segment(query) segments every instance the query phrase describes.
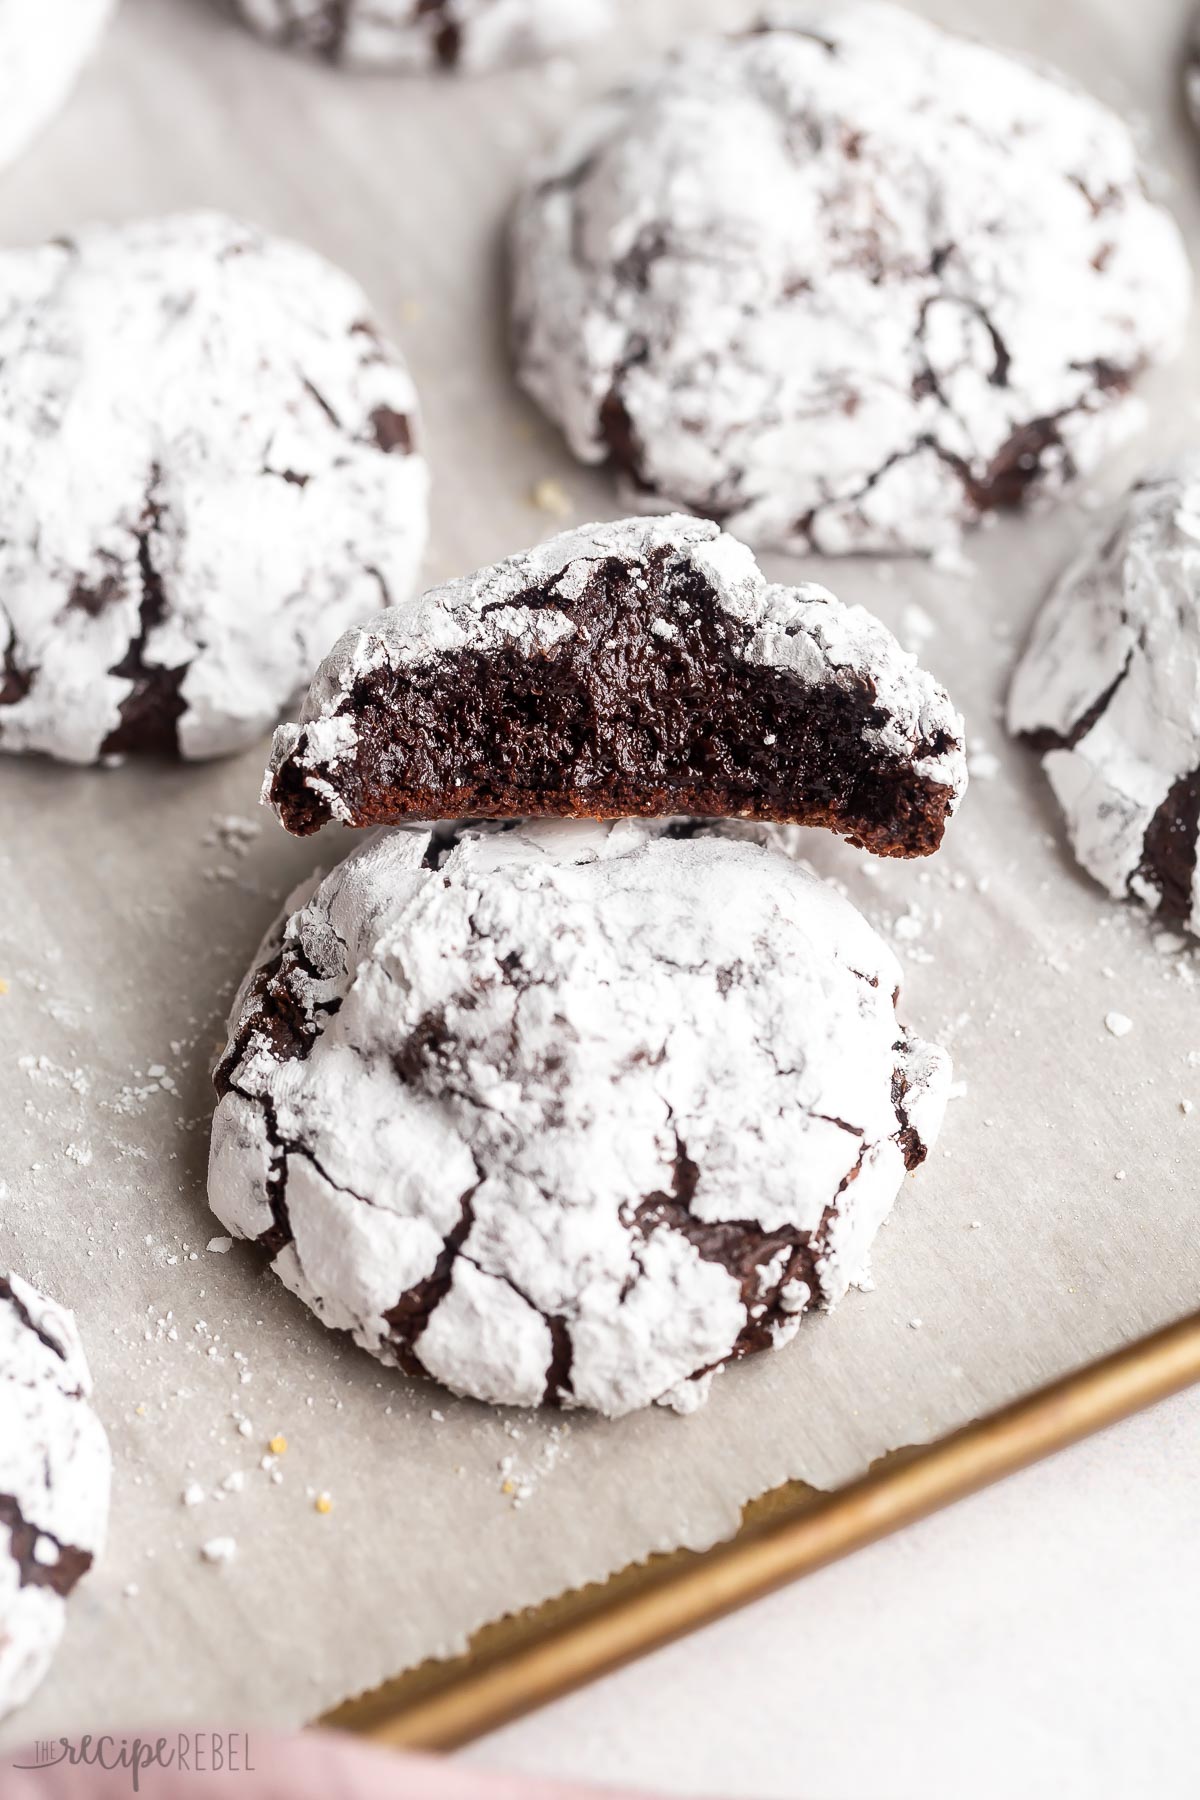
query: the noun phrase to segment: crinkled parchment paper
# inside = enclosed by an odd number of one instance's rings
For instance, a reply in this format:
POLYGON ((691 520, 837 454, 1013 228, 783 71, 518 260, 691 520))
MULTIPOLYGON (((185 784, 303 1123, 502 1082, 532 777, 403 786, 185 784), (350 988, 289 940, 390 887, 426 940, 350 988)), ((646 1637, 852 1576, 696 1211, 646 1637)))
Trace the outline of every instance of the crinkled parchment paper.
MULTIPOLYGON (((940 1150, 904 1194, 875 1254, 878 1289, 806 1323, 793 1347, 729 1371, 692 1418, 657 1410, 620 1422, 493 1413, 385 1371, 323 1330, 242 1245, 219 1254, 204 1197, 209 1062, 232 990, 286 889, 341 842, 291 843, 255 803, 264 753, 209 767, 84 771, 7 762, 0 779, 0 1257, 75 1307, 86 1336, 117 1469, 110 1554, 75 1599, 64 1651, 40 1695, 5 1728, 4 1742, 91 1726, 236 1715, 265 1723, 297 1722, 431 1654, 456 1653, 480 1623, 673 1545, 709 1546, 732 1530, 744 1499, 792 1476, 834 1486, 892 1446, 922 1442, 1193 1307, 1200 1296, 1200 1005, 1195 961, 1142 916, 1116 907, 1073 869, 1037 766, 1003 738, 997 713, 1011 659, 1052 571, 1138 462, 1199 438, 1200 356, 1149 384, 1151 429, 1080 503, 976 535, 957 574, 901 563, 807 568, 878 611, 947 683, 968 715, 977 778, 941 856, 927 867, 875 864, 829 839, 813 841, 817 865, 842 880, 906 961, 905 1017, 952 1047, 966 1093, 952 1105, 940 1150), (198 1547, 217 1535, 237 1540, 232 1564, 206 1565, 198 1547), (275 1433, 289 1442, 274 1471, 259 1466, 275 1433), (1119 1039, 1104 1027, 1113 1010, 1134 1021, 1119 1039)), ((578 470, 507 379, 499 297, 499 226, 519 168, 579 99, 688 21, 739 21, 753 0, 642 0, 625 30, 583 62, 466 83, 346 78, 258 46, 203 0, 130 0, 70 111, 0 183, 0 242, 31 242, 86 220, 212 203, 309 240, 358 275, 410 357, 425 400, 437 515, 430 578, 466 570, 559 527, 529 496, 539 482, 558 481, 577 520, 619 512, 605 478, 578 470)), ((938 2, 939 15, 1048 56, 1143 122, 1150 149, 1174 176, 1170 199, 1200 249, 1200 161, 1176 105, 1180 3, 938 2)))

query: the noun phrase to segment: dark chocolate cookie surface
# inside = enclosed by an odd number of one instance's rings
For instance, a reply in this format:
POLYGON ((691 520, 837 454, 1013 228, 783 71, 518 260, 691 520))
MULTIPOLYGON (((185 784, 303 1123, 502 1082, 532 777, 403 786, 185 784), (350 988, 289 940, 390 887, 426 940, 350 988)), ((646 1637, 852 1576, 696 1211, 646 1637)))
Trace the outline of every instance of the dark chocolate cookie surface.
POLYGON ((1200 934, 1200 879, 1196 868, 1200 827, 1200 457, 1193 457, 1137 484, 1111 521, 1067 568, 1045 605, 1013 682, 1009 703, 1009 728, 1040 751, 1079 862, 1115 897, 1139 899, 1167 922, 1200 934))
POLYGON ((216 215, 197 214, 82 230, 72 239, 0 256, 0 751, 42 753, 83 764, 132 751, 208 757, 243 748, 269 729, 310 676, 331 632, 409 593, 425 539, 427 474, 415 444, 415 394, 405 366, 374 332, 358 285, 314 253, 216 215))
POLYGON ((538 58, 574 47, 611 23, 611 0, 231 0, 236 11, 259 33, 271 40, 350 67, 418 71, 433 68, 469 72, 538 58))
POLYGON ((493 1403, 575 1405, 618 1415, 660 1399, 686 1410, 703 1398, 707 1375, 729 1359, 788 1342, 808 1306, 833 1303, 864 1276, 871 1243, 908 1170, 917 1168, 939 1128, 949 1085, 949 1059, 897 1023, 897 961, 849 902, 786 855, 769 827, 660 825, 626 822, 382 832, 293 897, 235 1002, 228 1047, 218 1067, 209 1200, 226 1228, 266 1249, 277 1273, 330 1327, 346 1330, 378 1358, 493 1403))
POLYGON ((651 510, 686 504, 752 543, 831 553, 936 551, 982 514, 1061 487, 1137 423, 1129 391, 1140 370, 1181 346, 1191 282, 1181 236, 1169 216, 1147 198, 1130 129, 1104 106, 1031 65, 943 32, 907 11, 871 0, 772 6, 762 27, 728 39, 694 42, 576 120, 560 147, 532 172, 513 219, 512 335, 518 376, 584 461, 614 465, 626 496, 651 510))
POLYGON ((946 695, 876 620, 811 583, 792 588, 767 584, 749 551, 705 520, 669 517, 586 526, 440 589, 348 633, 318 670, 299 724, 279 727, 265 791, 289 829, 304 835, 332 818, 358 826, 418 819, 531 816, 738 816, 828 826, 882 854, 912 855, 934 850, 966 784, 961 723, 946 695))

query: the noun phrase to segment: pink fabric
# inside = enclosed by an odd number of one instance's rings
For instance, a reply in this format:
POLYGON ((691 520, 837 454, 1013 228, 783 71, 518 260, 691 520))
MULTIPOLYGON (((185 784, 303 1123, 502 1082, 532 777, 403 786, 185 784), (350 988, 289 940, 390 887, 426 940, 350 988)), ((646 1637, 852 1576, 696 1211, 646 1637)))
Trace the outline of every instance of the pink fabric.
POLYGON ((336 1734, 315 1731, 290 1737, 268 1733, 148 1731, 103 1740, 94 1736, 87 1756, 81 1754, 82 1740, 73 1740, 74 1766, 57 1741, 13 1754, 0 1768, 0 1800, 129 1800, 135 1793, 142 1800, 598 1800, 614 1791, 485 1772, 434 1759, 388 1752, 336 1734), (159 1739, 173 1764, 165 1769, 152 1760, 159 1739), (187 1744, 189 1769, 181 1772, 177 1765, 181 1739, 187 1744), (217 1745, 226 1768, 213 1771, 217 1745), (125 1763, 112 1767, 123 1751, 125 1763))

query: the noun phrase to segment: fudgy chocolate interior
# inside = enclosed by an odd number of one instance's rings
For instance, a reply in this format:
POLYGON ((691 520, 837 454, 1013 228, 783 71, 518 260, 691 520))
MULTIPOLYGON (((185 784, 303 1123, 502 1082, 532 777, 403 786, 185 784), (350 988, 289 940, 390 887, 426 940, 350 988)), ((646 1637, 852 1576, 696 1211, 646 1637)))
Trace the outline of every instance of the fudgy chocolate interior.
MULTIPOLYGON (((550 649, 532 656, 516 648, 458 651, 409 668, 376 672, 360 680, 342 706, 355 719, 358 745, 327 774, 357 826, 417 819, 524 816, 736 816, 827 826, 881 854, 918 855, 938 848, 950 792, 868 742, 865 734, 887 721, 866 675, 808 686, 786 671, 749 662, 742 653, 752 629, 729 617, 701 573, 664 550, 634 568, 612 557, 598 565, 583 594, 569 606, 547 590, 528 590, 508 604, 563 611, 575 629, 550 649)), ((275 775, 271 794, 290 830, 304 836, 331 817, 328 801, 305 786, 301 744, 275 775)), ((943 734, 915 749, 918 757, 937 756, 951 746, 943 734)))

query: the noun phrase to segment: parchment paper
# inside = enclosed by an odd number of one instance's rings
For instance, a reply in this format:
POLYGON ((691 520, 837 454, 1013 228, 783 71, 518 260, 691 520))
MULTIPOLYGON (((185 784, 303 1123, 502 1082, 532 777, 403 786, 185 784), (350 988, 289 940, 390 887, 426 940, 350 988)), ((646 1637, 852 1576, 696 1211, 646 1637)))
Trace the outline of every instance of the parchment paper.
MULTIPOLYGON (((1073 868, 1037 765, 1003 739, 996 713, 1014 651, 1053 571, 1091 522, 1087 506, 1072 504, 974 537, 966 576, 903 563, 806 565, 848 599, 865 601, 909 641, 927 614, 922 653, 967 711, 977 779, 933 865, 876 864, 814 833, 813 856, 895 941, 906 966, 905 1018, 951 1045, 967 1092, 953 1104, 939 1152, 905 1192, 875 1254, 878 1289, 805 1324, 793 1348, 729 1370, 690 1419, 655 1410, 619 1423, 492 1412, 386 1372, 323 1330, 243 1246, 218 1255, 204 1194, 209 1062, 232 990, 286 888, 342 843, 292 843, 255 804, 263 753, 205 767, 80 772, 8 761, 0 773, 0 1257, 76 1308, 117 1462, 111 1544, 105 1563, 74 1597, 67 1640, 51 1678, 0 1740, 157 1720, 301 1721, 427 1656, 456 1653, 481 1623, 671 1546, 707 1547, 734 1529, 745 1499, 791 1477, 834 1486, 892 1447, 922 1442, 1195 1306, 1200 1298, 1200 1004, 1193 962, 1140 915, 1116 907, 1073 868), (216 1535, 237 1539, 233 1564, 205 1565, 198 1546, 216 1535), (221 842, 215 818, 254 819, 260 835, 221 842), (274 1433, 289 1439, 275 1479, 258 1465, 274 1433), (1113 1009, 1134 1020, 1120 1040, 1103 1023, 1113 1009)), ((127 0, 106 48, 67 114, 0 183, 0 240, 31 242, 83 221, 212 203, 309 240, 358 275, 410 357, 424 399, 436 489, 431 578, 466 570, 559 528, 529 497, 548 476, 563 484, 576 520, 620 513, 607 479, 578 470, 507 379, 498 296, 498 228, 520 167, 580 98, 685 25, 742 20, 752 0, 640 0, 622 31, 582 64, 474 81, 354 80, 260 47, 201 0, 127 0)), ((1181 0, 939 3, 935 15, 1047 56, 1144 123, 1152 153, 1175 174, 1171 202, 1200 249, 1200 161, 1176 106, 1181 0)), ((1085 494, 1115 493, 1140 461, 1199 438, 1196 340, 1186 364, 1146 385, 1154 420, 1144 439, 1085 494)))

